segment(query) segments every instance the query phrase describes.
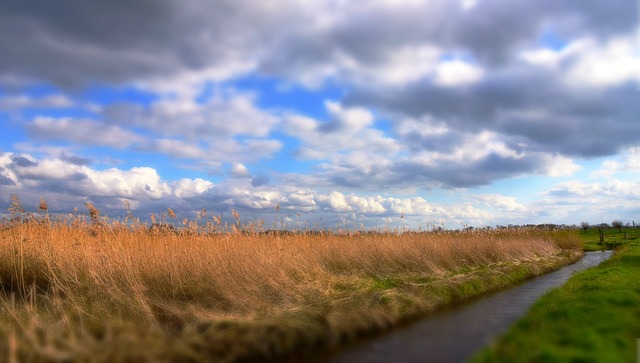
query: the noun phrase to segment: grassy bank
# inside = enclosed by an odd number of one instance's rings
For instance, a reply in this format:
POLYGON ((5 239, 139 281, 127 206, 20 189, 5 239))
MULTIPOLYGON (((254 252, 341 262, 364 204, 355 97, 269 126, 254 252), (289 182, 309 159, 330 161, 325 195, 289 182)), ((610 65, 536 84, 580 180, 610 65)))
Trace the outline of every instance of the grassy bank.
POLYGON ((589 228, 585 231, 580 231, 580 237, 583 242, 583 247, 585 251, 592 251, 612 249, 622 246, 630 242, 640 239, 640 228, 621 228, 620 230, 612 228, 608 229, 589 228), (600 240, 600 232, 602 232, 603 241, 600 240))
POLYGON ((204 231, 187 222, 182 230, 162 227, 150 228, 140 225, 87 223, 75 218, 53 223, 42 217, 26 223, 3 226, 0 232, 0 358, 4 361, 91 361, 99 362, 152 361, 236 361, 274 358, 336 345, 366 333, 381 329, 447 304, 501 287, 560 266, 578 258, 580 241, 574 233, 528 230, 519 230, 431 233, 289 233, 238 232, 212 233, 220 224, 215 217, 204 231))
MULTIPOLYGON (((529 313, 491 347, 486 349, 474 358, 474 362, 636 362, 636 339, 640 339, 640 239, 630 237, 637 231, 627 230, 627 239, 624 239, 624 231, 610 230, 604 236, 610 240, 620 241, 618 249, 613 257, 599 266, 576 275, 560 288, 553 290, 542 298, 534 305, 529 313)), ((598 235, 583 234, 586 246, 598 246, 598 235)))

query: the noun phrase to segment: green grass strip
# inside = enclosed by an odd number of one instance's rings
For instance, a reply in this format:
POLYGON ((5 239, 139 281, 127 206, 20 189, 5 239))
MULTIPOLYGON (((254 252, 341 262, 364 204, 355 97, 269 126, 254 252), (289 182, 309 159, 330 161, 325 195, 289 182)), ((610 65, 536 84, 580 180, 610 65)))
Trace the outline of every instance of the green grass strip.
POLYGON ((534 304, 530 312, 492 345, 473 357, 472 362, 635 362, 637 358, 637 339, 640 339, 640 239, 631 239, 623 240, 622 231, 616 239, 625 241, 612 258, 598 266, 575 275, 563 286, 551 291, 534 304))
POLYGON ((617 248, 630 242, 640 239, 640 228, 632 228, 610 229, 588 228, 590 229, 580 231, 580 236, 583 243, 583 247, 585 251, 593 251, 617 248), (602 233, 603 242, 600 241, 600 233, 602 233))

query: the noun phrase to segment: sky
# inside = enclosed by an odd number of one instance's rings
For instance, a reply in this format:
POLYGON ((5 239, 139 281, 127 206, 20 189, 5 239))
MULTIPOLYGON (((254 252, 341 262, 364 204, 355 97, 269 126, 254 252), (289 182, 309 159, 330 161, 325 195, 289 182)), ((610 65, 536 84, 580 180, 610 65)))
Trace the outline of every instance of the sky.
POLYGON ((117 0, 96 2, 77 0, 0 0, 0 203, 8 207, 11 194, 18 194, 26 210, 37 211, 40 198, 45 197, 51 213, 68 213, 90 201, 104 214, 117 218, 125 214, 125 200, 140 219, 172 209, 181 218, 192 218, 202 209, 229 217, 235 209, 243 220, 277 221, 289 228, 324 227, 454 228, 520 224, 640 221, 640 37, 638 0, 278 0, 117 0))

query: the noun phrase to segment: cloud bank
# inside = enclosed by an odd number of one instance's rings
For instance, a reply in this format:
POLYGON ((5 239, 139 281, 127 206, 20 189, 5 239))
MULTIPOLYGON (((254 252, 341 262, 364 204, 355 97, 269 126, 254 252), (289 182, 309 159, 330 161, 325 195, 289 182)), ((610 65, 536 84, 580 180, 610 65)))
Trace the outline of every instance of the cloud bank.
MULTIPOLYGON (((402 212, 419 218, 465 220, 483 223, 498 220, 568 220, 567 206, 575 204, 575 211, 593 204, 579 199, 577 189, 603 193, 612 187, 627 198, 624 217, 633 218, 637 196, 620 186, 636 176, 640 105, 636 89, 640 79, 637 54, 635 4, 631 0, 595 1, 418 0, 402 1, 234 1, 114 1, 98 4, 69 0, 55 2, 10 0, 0 3, 0 120, 5 126, 0 183, 3 192, 60 195, 60 211, 88 196, 115 210, 123 198, 135 200, 141 211, 167 206, 195 211, 206 201, 216 208, 243 208, 254 217, 280 203, 285 210, 334 221, 344 217, 381 223, 402 212), (528 180, 546 180, 535 201, 491 188, 512 179, 523 191, 528 180)), ((610 209, 595 208, 594 214, 605 218, 610 209)))

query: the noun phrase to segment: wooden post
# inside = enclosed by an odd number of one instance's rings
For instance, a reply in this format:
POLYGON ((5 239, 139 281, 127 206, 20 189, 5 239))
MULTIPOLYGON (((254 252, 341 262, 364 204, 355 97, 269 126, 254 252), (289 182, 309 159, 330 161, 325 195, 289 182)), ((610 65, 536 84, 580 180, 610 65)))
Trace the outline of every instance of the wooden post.
POLYGON ((600 244, 604 244, 604 231, 601 229, 599 229, 600 244))

